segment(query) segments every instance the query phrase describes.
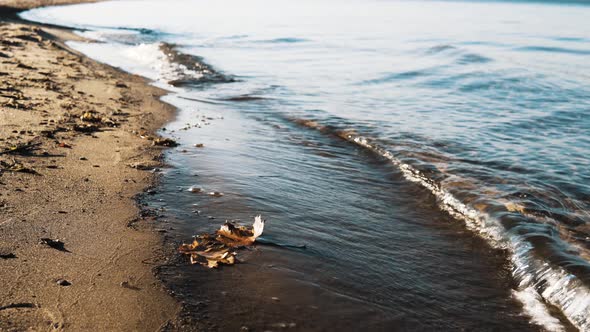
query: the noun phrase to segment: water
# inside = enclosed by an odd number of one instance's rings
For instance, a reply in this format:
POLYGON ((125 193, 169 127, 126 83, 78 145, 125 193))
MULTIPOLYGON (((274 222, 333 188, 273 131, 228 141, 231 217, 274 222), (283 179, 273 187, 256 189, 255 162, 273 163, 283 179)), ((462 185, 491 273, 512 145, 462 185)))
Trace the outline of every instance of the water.
MULTIPOLYGON (((306 249, 259 247, 244 256, 245 264, 213 274, 195 267, 176 267, 166 272, 179 285, 198 279, 200 285, 183 290, 204 298, 243 283, 259 289, 233 293, 210 303, 212 317, 235 302, 261 305, 280 318, 298 307, 316 323, 296 322, 305 329, 334 329, 341 327, 452 329, 590 329, 590 171, 588 167, 590 118, 590 7, 581 4, 485 2, 319 1, 120 1, 33 10, 23 14, 24 18, 84 29, 81 33, 102 43, 69 43, 75 48, 99 60, 152 79, 155 84, 171 91, 164 99, 180 108, 178 118, 162 133, 178 138, 183 145, 167 155, 173 169, 165 173, 159 193, 150 204, 155 208, 163 208, 177 239, 189 239, 195 232, 212 231, 225 219, 248 221, 259 212, 268 219, 264 240, 281 244, 306 245, 306 249), (226 194, 220 199, 185 191, 192 185, 226 194), (266 304, 263 290, 290 297, 281 304, 266 304), (257 278, 277 287, 257 285, 257 278), (321 315, 308 308, 321 306, 321 315)), ((266 327, 270 316, 246 308, 243 320, 266 327)))

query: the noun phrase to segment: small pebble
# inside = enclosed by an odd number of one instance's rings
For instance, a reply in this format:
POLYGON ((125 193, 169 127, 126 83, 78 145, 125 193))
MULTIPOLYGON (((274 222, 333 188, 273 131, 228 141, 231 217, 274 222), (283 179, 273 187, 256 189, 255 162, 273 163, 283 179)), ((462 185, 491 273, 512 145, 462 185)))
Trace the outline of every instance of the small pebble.
POLYGON ((198 193, 202 192, 202 189, 197 187, 191 187, 187 190, 190 192, 194 193, 198 193))
POLYGON ((272 325, 273 327, 280 328, 287 328, 288 325, 286 323, 282 323, 282 322, 280 323, 276 323, 272 325))
POLYGON ((57 285, 65 287, 70 286, 71 284, 70 282, 64 279, 59 279, 56 281, 57 285))

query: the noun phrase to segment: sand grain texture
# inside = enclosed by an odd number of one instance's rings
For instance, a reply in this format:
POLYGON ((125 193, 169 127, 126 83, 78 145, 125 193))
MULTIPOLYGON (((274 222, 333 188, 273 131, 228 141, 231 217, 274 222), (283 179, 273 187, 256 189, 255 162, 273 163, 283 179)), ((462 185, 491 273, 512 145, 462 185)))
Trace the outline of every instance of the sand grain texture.
MULTIPOLYGON (((172 108, 158 101, 162 91, 146 85, 144 79, 122 73, 87 59, 69 50, 51 35, 68 33, 63 31, 11 23, 0 25, 0 331, 36 330, 147 331, 156 330, 174 316, 178 307, 153 274, 151 262, 157 261, 160 237, 151 231, 149 222, 139 219, 134 196, 148 186, 154 177, 149 171, 130 167, 133 163, 156 164, 161 151, 153 146, 150 140, 142 138, 162 125, 173 113, 172 108), (103 119, 102 123, 83 122, 80 117, 87 112, 103 119), (63 247, 48 245, 46 238, 61 241, 63 247), (75 128, 99 129, 95 132, 78 132, 75 128)), ((36 5, 36 1, 18 1, 19 7, 36 5)))
POLYGON ((83 3, 97 2, 100 0, 0 0, 0 7, 6 7, 20 9, 29 9, 43 6, 62 5, 70 4, 83 3))

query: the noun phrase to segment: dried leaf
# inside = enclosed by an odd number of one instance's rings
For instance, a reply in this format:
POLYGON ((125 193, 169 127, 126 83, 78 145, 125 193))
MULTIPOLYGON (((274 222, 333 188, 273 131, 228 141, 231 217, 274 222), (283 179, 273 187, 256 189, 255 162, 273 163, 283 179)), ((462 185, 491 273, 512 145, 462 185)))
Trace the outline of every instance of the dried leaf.
POLYGON ((256 238, 262 234, 264 226, 264 222, 260 216, 257 216, 253 225, 250 229, 227 221, 215 234, 204 234, 197 237, 189 244, 182 244, 179 248, 180 253, 190 256, 190 260, 191 264, 200 264, 212 268, 217 268, 219 264, 232 265, 237 262, 235 248, 251 245, 255 242, 256 238))
POLYGON ((82 121, 87 122, 97 123, 102 121, 102 117, 99 116, 92 112, 85 112, 80 118, 82 121))
POLYGON ((260 216, 256 216, 255 221, 251 230, 243 226, 236 225, 235 223, 227 222, 216 232, 218 241, 230 246, 239 246, 250 245, 255 242, 256 238, 262 234, 264 227, 264 222, 260 216))

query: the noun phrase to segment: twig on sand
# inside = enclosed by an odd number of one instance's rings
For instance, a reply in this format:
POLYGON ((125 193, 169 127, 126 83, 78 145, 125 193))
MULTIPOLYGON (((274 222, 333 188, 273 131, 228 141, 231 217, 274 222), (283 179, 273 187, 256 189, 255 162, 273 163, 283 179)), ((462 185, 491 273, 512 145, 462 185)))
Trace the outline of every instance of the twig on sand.
POLYGON ((0 306, 0 311, 8 309, 28 308, 35 308, 38 306, 32 303, 12 303, 4 306, 0 306))

